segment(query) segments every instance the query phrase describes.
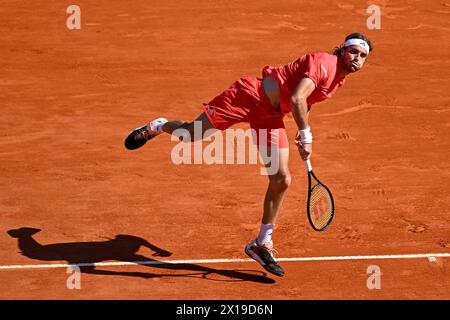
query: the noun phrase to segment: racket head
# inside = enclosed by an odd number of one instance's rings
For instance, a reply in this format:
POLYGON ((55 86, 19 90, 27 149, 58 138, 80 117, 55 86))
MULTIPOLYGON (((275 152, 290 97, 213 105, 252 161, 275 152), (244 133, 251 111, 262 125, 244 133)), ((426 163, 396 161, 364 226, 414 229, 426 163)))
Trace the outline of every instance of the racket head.
POLYGON ((309 221, 312 227, 316 231, 324 231, 331 223, 334 217, 334 213, 335 209, 334 204, 334 200, 331 192, 328 187, 323 184, 317 179, 312 171, 309 174, 309 188, 307 204, 307 213, 309 221))

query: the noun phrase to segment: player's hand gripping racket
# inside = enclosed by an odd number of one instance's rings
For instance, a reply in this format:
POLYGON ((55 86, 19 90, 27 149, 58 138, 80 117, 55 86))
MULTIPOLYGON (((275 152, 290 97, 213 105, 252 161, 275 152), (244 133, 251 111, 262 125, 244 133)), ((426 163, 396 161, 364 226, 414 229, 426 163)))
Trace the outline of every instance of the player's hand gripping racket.
POLYGON ((324 184, 319 181, 313 172, 310 160, 305 161, 308 174, 308 193, 307 208, 308 218, 313 229, 317 231, 324 231, 330 224, 334 216, 334 202, 331 191, 324 184))

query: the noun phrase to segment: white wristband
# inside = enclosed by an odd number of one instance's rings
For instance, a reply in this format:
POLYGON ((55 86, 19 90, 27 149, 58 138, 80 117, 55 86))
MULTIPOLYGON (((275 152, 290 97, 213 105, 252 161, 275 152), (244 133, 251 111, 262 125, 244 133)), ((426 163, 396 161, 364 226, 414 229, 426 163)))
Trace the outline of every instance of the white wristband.
POLYGON ((299 131, 300 136, 300 140, 302 144, 311 144, 313 139, 312 134, 309 126, 308 128, 300 130, 299 131))

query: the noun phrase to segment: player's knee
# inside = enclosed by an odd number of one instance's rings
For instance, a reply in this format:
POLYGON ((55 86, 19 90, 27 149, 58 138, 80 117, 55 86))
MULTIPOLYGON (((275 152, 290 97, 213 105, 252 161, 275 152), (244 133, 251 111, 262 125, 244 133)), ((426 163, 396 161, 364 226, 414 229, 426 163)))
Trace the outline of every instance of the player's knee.
POLYGON ((286 191, 289 187, 291 183, 291 175, 287 172, 280 172, 270 177, 270 184, 272 191, 277 192, 282 192, 286 191))
POLYGON ((199 134, 195 134, 195 129, 194 122, 189 123, 185 122, 178 128, 177 129, 176 135, 179 139, 180 141, 187 142, 193 142, 197 140, 201 140, 201 135, 200 135, 200 139, 197 137, 199 134))

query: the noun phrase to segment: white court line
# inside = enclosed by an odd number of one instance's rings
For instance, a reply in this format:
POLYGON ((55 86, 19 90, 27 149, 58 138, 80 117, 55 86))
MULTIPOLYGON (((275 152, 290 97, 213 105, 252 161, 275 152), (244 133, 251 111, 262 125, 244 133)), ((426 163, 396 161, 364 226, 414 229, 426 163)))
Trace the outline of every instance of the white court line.
MULTIPOLYGON (((179 264, 205 264, 224 263, 255 262, 251 259, 205 259, 201 260, 187 260, 145 261, 123 262, 106 262, 90 263, 68 264, 42 264, 20 265, 0 265, 0 270, 15 269, 38 269, 61 268, 67 268, 72 266, 81 267, 113 266, 145 265, 179 264)), ((285 258, 278 258, 277 261, 283 262, 296 262, 319 261, 334 261, 357 260, 369 260, 392 259, 417 259, 426 258, 430 260, 430 258, 450 258, 450 253, 430 253, 428 254, 409 254, 387 255, 348 256, 311 257, 285 258)))

